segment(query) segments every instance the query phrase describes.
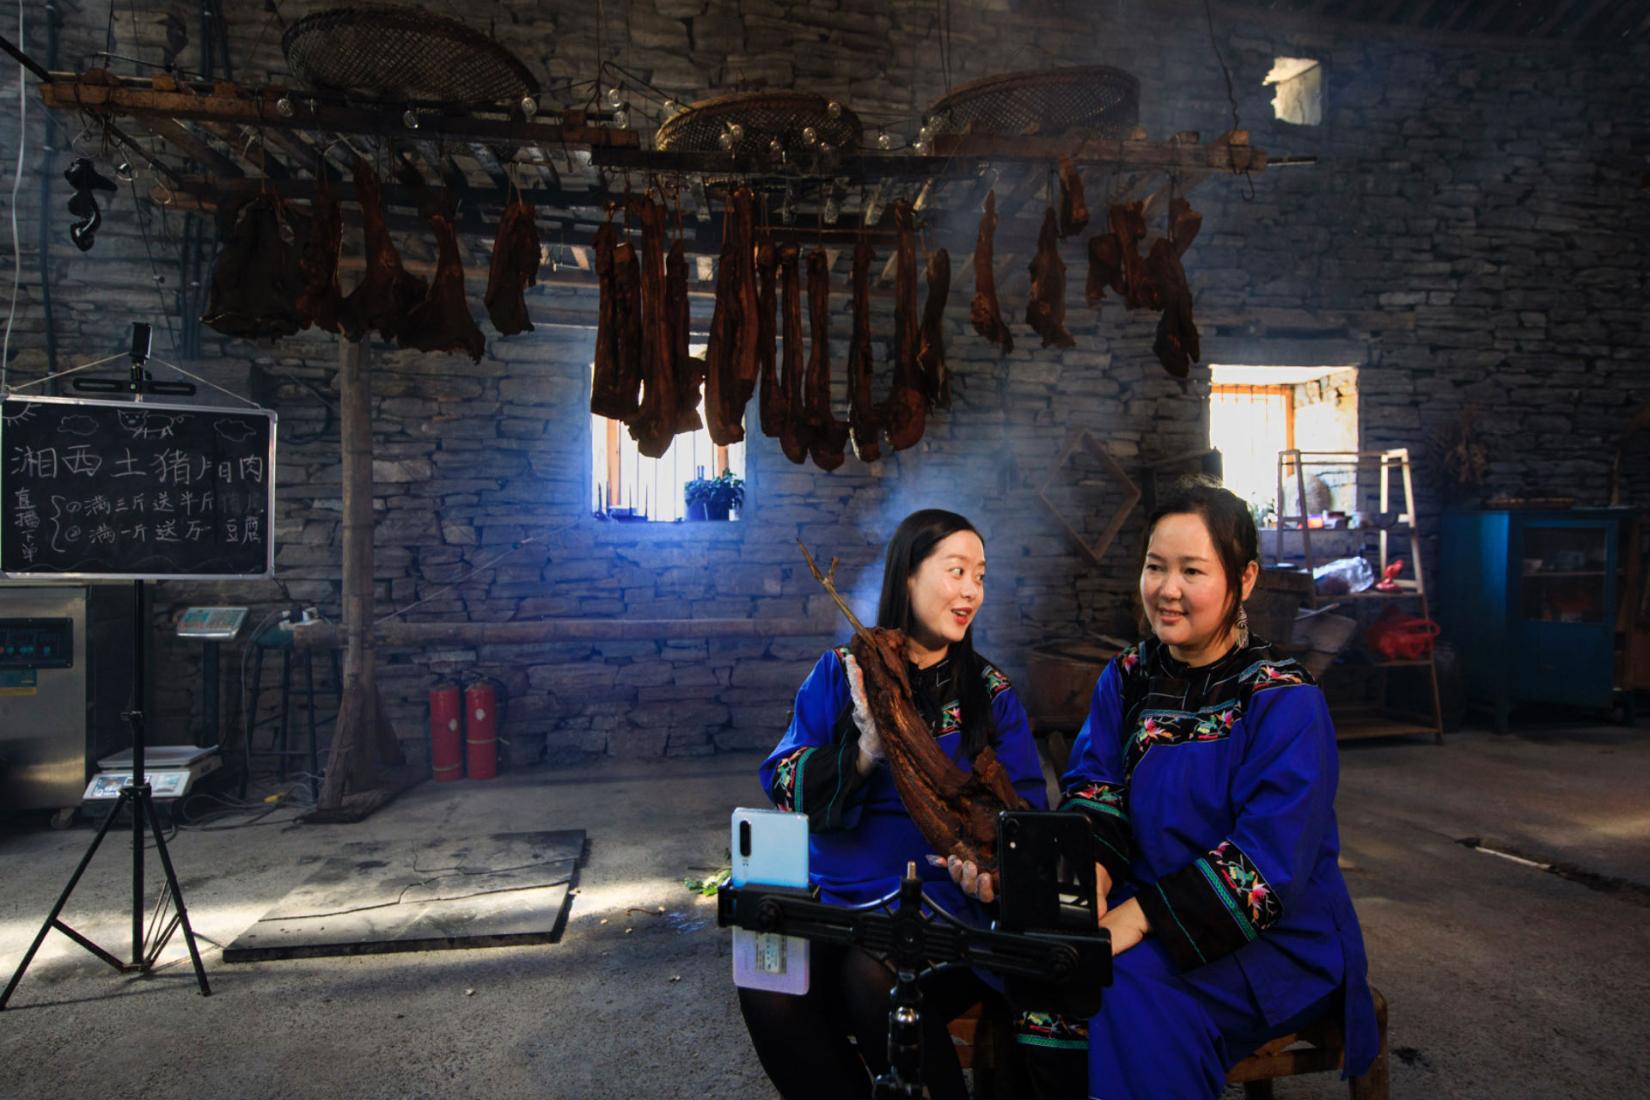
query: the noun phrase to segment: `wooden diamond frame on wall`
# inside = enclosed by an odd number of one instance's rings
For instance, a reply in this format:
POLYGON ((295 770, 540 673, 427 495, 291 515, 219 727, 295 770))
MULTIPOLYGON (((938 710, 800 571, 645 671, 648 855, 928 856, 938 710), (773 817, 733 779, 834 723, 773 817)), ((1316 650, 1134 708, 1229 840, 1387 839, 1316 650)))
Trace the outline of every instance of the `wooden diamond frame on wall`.
POLYGON ((1049 476, 1038 489, 1038 497, 1050 514, 1067 533, 1075 544, 1098 565, 1142 496, 1141 490, 1103 444, 1084 429, 1071 439, 1050 470, 1049 476), (1124 498, 1092 546, 1047 495, 1072 457, 1080 451, 1087 452, 1123 488, 1124 498))

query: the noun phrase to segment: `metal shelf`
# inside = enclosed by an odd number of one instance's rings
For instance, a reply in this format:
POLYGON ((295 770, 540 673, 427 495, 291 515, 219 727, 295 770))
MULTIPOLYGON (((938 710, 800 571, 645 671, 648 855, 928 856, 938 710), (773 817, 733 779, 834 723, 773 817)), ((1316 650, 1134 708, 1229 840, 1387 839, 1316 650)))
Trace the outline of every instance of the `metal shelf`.
MULTIPOLYGON (((1286 513, 1285 486, 1292 480, 1298 504, 1306 511, 1306 468, 1333 468, 1351 472, 1358 502, 1365 502, 1371 489, 1378 490, 1378 514, 1401 516, 1413 521, 1416 513, 1411 461, 1407 447, 1384 450, 1331 452, 1288 450, 1279 452, 1276 511, 1279 526, 1272 529, 1274 557, 1282 559, 1285 533, 1300 540, 1300 560, 1309 576, 1317 563, 1312 544, 1315 538, 1326 547, 1335 546, 1344 531, 1375 543, 1374 548, 1360 548, 1360 555, 1368 558, 1377 578, 1384 575, 1389 564, 1401 558, 1408 562, 1414 577, 1395 581, 1397 590, 1369 589, 1354 593, 1333 594, 1317 592, 1315 583, 1304 599, 1314 609, 1334 603, 1376 600, 1405 600, 1418 602, 1420 618, 1431 621, 1420 535, 1412 521, 1388 527, 1331 528, 1283 527, 1291 519, 1302 523, 1305 517, 1286 513), (1373 486, 1368 483, 1366 471, 1373 471, 1378 480, 1373 486)), ((1371 660, 1371 666, 1380 669, 1400 667, 1426 668, 1429 677, 1431 715, 1418 720, 1353 709, 1330 707, 1339 739, 1427 734, 1442 742, 1442 709, 1435 662, 1431 648, 1423 661, 1371 660)))

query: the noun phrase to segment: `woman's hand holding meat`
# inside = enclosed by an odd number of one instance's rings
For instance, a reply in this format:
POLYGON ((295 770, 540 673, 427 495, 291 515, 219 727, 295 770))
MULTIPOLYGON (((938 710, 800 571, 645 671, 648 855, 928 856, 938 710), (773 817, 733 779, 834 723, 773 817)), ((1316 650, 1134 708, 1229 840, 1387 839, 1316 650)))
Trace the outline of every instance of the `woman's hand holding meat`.
POLYGON ((859 754, 856 761, 856 768, 861 775, 867 775, 886 757, 880 733, 870 709, 864 683, 864 674, 856 659, 850 655, 844 660, 852 703, 852 718, 859 732, 859 754))
POLYGON ((954 855, 947 858, 947 867, 952 879, 965 895, 985 903, 996 901, 997 893, 995 872, 980 872, 973 861, 964 860, 954 855))

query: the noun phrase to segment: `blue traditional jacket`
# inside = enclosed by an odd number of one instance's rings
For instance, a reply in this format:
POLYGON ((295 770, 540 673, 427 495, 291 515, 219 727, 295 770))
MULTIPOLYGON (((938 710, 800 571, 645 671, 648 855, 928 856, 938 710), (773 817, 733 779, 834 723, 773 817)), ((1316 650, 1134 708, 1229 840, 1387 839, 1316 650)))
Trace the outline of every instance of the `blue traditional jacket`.
MULTIPOLYGON (((858 731, 851 718, 851 700, 844 662, 849 650, 845 645, 824 653, 797 692, 791 721, 783 738, 759 769, 763 788, 778 809, 808 814, 810 830, 810 877, 828 903, 856 905, 895 893, 910 861, 915 861, 927 895, 949 913, 980 924, 985 912, 956 888, 944 867, 931 866, 926 857, 933 852, 901 802, 888 765, 882 762, 866 777, 857 773, 858 731)), ((1007 678, 982 658, 980 663, 997 731, 992 745, 1018 792, 1035 808, 1047 807, 1044 780, 1025 712, 1007 678)), ((946 754, 965 772, 973 763, 962 754, 961 707, 950 658, 926 670, 908 667, 916 702, 946 754)))
POLYGON ((1339 843, 1334 804, 1339 769, 1335 733, 1322 693, 1297 661, 1277 658, 1263 641, 1239 647, 1212 665, 1190 669, 1154 639, 1126 649, 1105 668, 1092 697, 1091 709, 1062 779, 1063 809, 1082 810, 1091 820, 1098 856, 1115 883, 1111 905, 1137 896, 1153 931, 1182 969, 1205 968, 1203 975, 1247 983, 1270 1024, 1282 1022, 1343 987, 1348 1074, 1361 1074, 1375 1057, 1378 1044, 1361 930, 1337 862, 1339 843))

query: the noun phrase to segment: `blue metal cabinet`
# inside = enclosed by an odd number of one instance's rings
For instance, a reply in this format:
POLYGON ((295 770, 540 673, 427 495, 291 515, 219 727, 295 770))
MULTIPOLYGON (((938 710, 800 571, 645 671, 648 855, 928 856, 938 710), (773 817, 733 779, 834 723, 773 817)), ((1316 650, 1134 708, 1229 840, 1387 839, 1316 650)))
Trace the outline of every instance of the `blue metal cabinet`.
POLYGON ((1558 510, 1447 512, 1441 526, 1439 619, 1444 638, 1463 656, 1470 699, 1491 709, 1497 730, 1505 730, 1510 710, 1521 702, 1543 702, 1609 710, 1616 702, 1616 650, 1620 525, 1634 513, 1624 510, 1582 509, 1558 510))

